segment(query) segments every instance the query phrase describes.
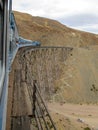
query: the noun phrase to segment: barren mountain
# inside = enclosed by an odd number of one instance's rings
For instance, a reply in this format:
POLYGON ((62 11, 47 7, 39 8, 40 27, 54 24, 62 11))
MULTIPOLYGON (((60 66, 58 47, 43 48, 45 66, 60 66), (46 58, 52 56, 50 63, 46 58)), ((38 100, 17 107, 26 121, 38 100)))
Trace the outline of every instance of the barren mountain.
MULTIPOLYGON (((58 89, 57 93, 60 97, 60 100, 63 99, 70 102, 97 102, 98 92, 98 79, 97 81, 98 73, 98 64, 97 60, 98 54, 98 46, 97 48, 98 40, 98 36, 94 34, 89 33, 75 30, 67 27, 56 21, 44 18, 38 17, 33 17, 30 15, 22 13, 16 12, 14 12, 20 35, 26 38, 39 41, 43 44, 41 45, 54 46, 71 46, 72 50, 65 51, 58 49, 54 51, 47 49, 49 50, 43 53, 41 53, 38 49, 38 53, 33 55, 33 53, 28 57, 32 57, 33 67, 34 69, 34 65, 36 66, 37 64, 40 65, 41 60, 45 62, 44 63, 41 67, 43 67, 40 69, 45 71, 41 72, 40 77, 44 77, 45 86, 55 86, 55 89, 59 88, 58 89), (47 80, 51 80, 50 79, 53 74, 53 80, 54 80, 53 84, 49 85, 47 81, 47 80), (40 61, 39 61, 35 59, 40 58, 40 61), (45 75, 49 75, 46 78, 45 75), (66 58, 64 60, 64 57, 68 57, 66 58), (49 66, 50 64, 50 70, 49 68, 48 64, 49 66), (54 76, 57 75, 56 77, 54 76)), ((39 70, 40 66, 38 66, 37 69, 32 70, 33 76, 37 79, 39 79, 37 75, 36 75, 39 70)), ((40 79, 39 82, 41 83, 40 79)))
POLYGON ((80 47, 78 46, 86 47, 90 45, 94 45, 98 44, 98 35, 95 35, 93 34, 80 31, 79 31, 69 28, 66 26, 54 20, 49 19, 40 17, 34 17, 28 14, 18 12, 14 12, 15 16, 19 31, 20 35, 28 39, 40 41, 42 44, 43 45, 52 46, 50 45, 59 46, 75 46, 80 47))

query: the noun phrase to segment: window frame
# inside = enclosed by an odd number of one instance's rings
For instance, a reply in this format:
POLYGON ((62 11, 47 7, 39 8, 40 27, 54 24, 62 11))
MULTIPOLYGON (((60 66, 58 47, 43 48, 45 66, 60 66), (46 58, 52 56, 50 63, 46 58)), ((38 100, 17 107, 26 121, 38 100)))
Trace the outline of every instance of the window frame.
POLYGON ((0 100, 1 98, 2 92, 3 82, 4 84, 5 70, 5 60, 6 54, 4 53, 6 53, 5 49, 6 45, 5 47, 6 41, 6 34, 7 36, 6 31, 6 26, 7 28, 6 21, 6 16, 5 15, 6 11, 5 2, 6 4, 5 0, 1 0, 0 3, 0 15, 1 13, 0 18, 1 16, 0 22, 1 26, 0 24, 1 28, 0 37, 0 63, 1 61, 0 66, 0 100))

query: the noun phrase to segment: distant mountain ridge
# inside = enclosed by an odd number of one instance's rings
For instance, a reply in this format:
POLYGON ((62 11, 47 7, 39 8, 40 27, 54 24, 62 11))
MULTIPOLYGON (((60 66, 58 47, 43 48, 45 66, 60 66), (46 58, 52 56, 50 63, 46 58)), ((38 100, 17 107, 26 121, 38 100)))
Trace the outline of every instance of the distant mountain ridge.
POLYGON ((25 38, 33 40, 41 41, 42 45, 63 46, 83 47, 86 47, 90 45, 97 45, 98 43, 98 35, 97 35, 90 33, 77 30, 73 29, 70 28, 62 24, 57 21, 46 18, 39 17, 35 17, 25 13, 22 13, 14 11, 16 21, 18 26, 19 34, 25 38))

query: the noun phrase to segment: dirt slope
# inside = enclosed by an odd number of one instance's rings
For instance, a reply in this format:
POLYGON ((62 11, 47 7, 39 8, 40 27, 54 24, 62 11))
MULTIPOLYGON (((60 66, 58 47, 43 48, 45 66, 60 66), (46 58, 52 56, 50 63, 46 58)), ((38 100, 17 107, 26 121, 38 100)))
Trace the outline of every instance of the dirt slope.
POLYGON ((95 35, 93 34, 80 31, 79 31, 69 28, 66 26, 54 20, 49 19, 40 17, 34 17, 28 14, 18 12, 14 12, 15 16, 19 31, 20 35, 23 36, 28 39, 37 40, 41 42, 43 44, 41 45, 46 45, 51 46, 49 45, 64 46, 80 46, 85 47, 89 45, 94 45, 98 44, 98 35, 95 35))
MULTIPOLYGON (((63 73, 58 81, 56 81, 57 88, 58 86, 59 88, 59 92, 58 90, 57 95, 59 95, 59 99, 61 100, 65 99, 65 102, 73 102, 80 103, 78 102, 91 103, 97 103, 98 101, 98 78, 97 80, 98 74, 98 50, 88 49, 74 48, 73 51, 65 62, 64 61, 65 65, 63 68, 63 73)), ((56 98, 56 95, 55 96, 56 98)))
POLYGON ((85 105, 73 104, 62 104, 62 105, 58 103, 50 103, 48 104, 49 110, 52 112, 50 113, 55 113, 54 117, 55 119, 55 120, 58 130, 70 130, 68 129, 73 130, 97 130, 98 128, 98 121, 97 123, 98 117, 98 106, 96 105, 89 105, 83 104, 85 105), (87 129, 88 128, 90 129, 87 129))

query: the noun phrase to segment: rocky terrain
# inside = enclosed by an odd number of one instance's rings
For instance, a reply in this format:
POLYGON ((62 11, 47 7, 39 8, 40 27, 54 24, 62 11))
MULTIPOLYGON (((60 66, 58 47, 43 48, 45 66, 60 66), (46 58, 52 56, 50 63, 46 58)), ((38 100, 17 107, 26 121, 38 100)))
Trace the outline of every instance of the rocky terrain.
POLYGON ((88 116, 84 111, 90 108, 93 109, 92 106, 96 108, 98 104, 98 79, 97 81, 98 73, 98 35, 93 34, 81 31, 79 31, 69 28, 54 20, 38 17, 34 17, 30 15, 18 12, 14 12, 19 32, 20 35, 27 39, 36 40, 41 42, 41 46, 48 46, 48 47, 52 46, 51 48, 46 48, 42 47, 31 50, 25 52, 25 63, 28 67, 25 71, 29 70, 32 75, 32 79, 37 80, 40 86, 42 95, 47 101, 48 107, 54 119, 59 130, 65 130, 65 128, 69 130, 89 130, 94 129, 94 130, 98 129, 96 120, 98 120, 97 114, 95 114, 97 110, 96 109, 94 114, 91 110, 91 115, 88 111, 88 116), (80 110, 80 105, 84 106, 79 114, 75 113, 80 110), (61 46, 63 47, 58 48, 56 46, 61 46), (76 107, 77 109, 70 109, 76 107), (66 110, 69 108, 70 112, 66 110), (82 118, 82 123, 80 122, 82 118), (85 108, 85 104, 87 105, 85 108))

